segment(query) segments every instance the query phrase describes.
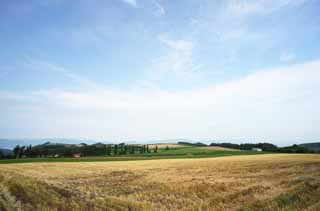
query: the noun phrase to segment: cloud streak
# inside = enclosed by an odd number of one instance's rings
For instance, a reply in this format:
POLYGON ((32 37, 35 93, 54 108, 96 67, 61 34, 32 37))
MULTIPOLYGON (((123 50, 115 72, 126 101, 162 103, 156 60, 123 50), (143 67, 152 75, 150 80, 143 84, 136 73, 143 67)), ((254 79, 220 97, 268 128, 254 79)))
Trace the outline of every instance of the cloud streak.
POLYGON ((179 40, 170 39, 165 35, 162 34, 157 37, 161 44, 165 47, 166 51, 162 56, 152 59, 148 74, 143 81, 148 81, 149 84, 153 84, 161 87, 161 83, 165 80, 171 79, 183 81, 191 80, 196 78, 196 70, 202 65, 195 65, 193 55, 194 43, 189 40, 177 39, 179 40))
POLYGON ((72 71, 62 66, 46 61, 28 58, 27 65, 30 69, 45 72, 49 72, 60 75, 77 83, 82 87, 84 88, 97 89, 101 89, 101 86, 99 85, 95 82, 83 77, 78 74, 76 74, 72 71))
POLYGON ((123 1, 125 3, 126 3, 135 8, 137 8, 138 5, 136 0, 120 0, 123 1))
POLYGON ((257 0, 253 1, 241 0, 233 0, 228 2, 227 11, 232 14, 237 16, 241 16, 243 17, 257 14, 262 15, 267 15, 289 6, 296 7, 301 5, 305 3, 307 0, 257 0))
MULTIPOLYGON (((4 112, 12 107, 11 103, 18 104, 26 104, 29 109, 28 113, 32 113, 34 123, 29 124, 37 124, 44 111, 48 113, 47 121, 52 123, 61 121, 65 124, 75 124, 78 129, 78 137, 87 138, 94 138, 105 135, 109 138, 118 138, 123 136, 129 139, 168 138, 183 137, 187 138, 206 139, 224 137, 237 139, 243 137, 265 140, 273 140, 279 143, 284 140, 289 143, 290 138, 305 140, 311 137, 320 137, 320 133, 314 127, 320 123, 320 113, 314 109, 320 106, 320 98, 312 93, 320 87, 319 82, 320 78, 320 59, 316 61, 260 71, 238 80, 228 82, 200 89, 194 89, 190 91, 172 92, 149 90, 132 91, 128 92, 109 90, 92 90, 77 92, 54 90, 45 90, 31 93, 21 96, 11 93, 0 93, 1 108, 4 112), (33 102, 37 102, 35 111, 32 108, 33 102), (86 129, 89 121, 93 129, 86 129), (52 115, 49 111, 55 111, 52 115)), ((71 128, 54 125, 61 134, 73 134, 68 132, 71 128)), ((14 111, 15 115, 25 115, 18 111, 14 111)))

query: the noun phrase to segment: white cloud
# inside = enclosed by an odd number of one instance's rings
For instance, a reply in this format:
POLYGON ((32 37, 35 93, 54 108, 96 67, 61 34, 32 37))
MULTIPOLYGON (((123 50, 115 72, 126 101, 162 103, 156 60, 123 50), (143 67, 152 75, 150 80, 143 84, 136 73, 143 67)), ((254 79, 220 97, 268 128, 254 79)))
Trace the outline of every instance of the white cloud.
POLYGON ((156 8, 156 13, 154 14, 162 16, 166 14, 166 12, 164 8, 160 3, 161 2, 159 2, 156 0, 154 2, 154 4, 156 8))
POLYGON ((136 8, 138 5, 137 6, 137 1, 135 0, 121 0, 124 2, 130 5, 131 6, 136 8))
POLYGON ((181 40, 171 40, 166 37, 167 36, 161 35, 159 36, 159 40, 165 44, 168 47, 175 50, 188 52, 192 51, 193 45, 191 41, 181 40))
POLYGON ((0 122, 0 126, 8 123, 13 118, 24 121, 26 130, 35 128, 47 136, 56 136, 57 134, 67 137, 94 138, 100 137, 132 139, 173 138, 179 137, 203 139, 226 137, 236 139, 243 137, 259 140, 272 140, 279 144, 291 143, 312 138, 320 137, 320 131, 316 126, 320 124, 320 114, 318 110, 320 103, 320 97, 314 90, 320 90, 320 60, 316 61, 260 71, 241 79, 190 91, 170 92, 159 90, 120 91, 108 90, 90 90, 79 92, 75 92, 56 90, 47 90, 25 94, 24 98, 20 98, 13 93, 0 93, 0 107, 4 115, 0 122), (25 105, 23 110, 16 109, 10 103, 25 105))
POLYGON ((167 77, 172 78, 176 78, 182 80, 190 79, 194 77, 195 72, 195 68, 193 56, 193 51, 194 45, 192 41, 186 40, 176 40, 170 39, 164 35, 160 35, 158 38, 160 41, 167 49, 166 53, 163 56, 153 59, 150 69, 149 75, 146 77, 148 81, 161 81, 162 79, 167 77))
POLYGON ((26 64, 30 69, 45 72, 51 72, 56 74, 61 75, 66 78, 70 79, 85 88, 97 89, 102 88, 97 83, 87 79, 62 66, 46 61, 28 58, 27 64, 26 64))
POLYGON ((256 14, 265 15, 269 14, 283 8, 290 6, 295 6, 293 7, 299 6, 306 2, 308 0, 252 0, 254 1, 248 0, 233 0, 229 2, 228 1, 227 11, 237 16, 247 16, 256 14))

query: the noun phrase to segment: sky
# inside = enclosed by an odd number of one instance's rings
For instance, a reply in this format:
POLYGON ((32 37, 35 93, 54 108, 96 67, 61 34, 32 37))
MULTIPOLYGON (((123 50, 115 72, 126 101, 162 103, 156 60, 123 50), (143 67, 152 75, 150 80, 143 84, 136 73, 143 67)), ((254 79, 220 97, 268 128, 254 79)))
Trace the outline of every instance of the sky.
POLYGON ((267 141, 280 145, 320 141, 320 0, 312 0, 134 0, 1 0, 0 5, 0 138, 72 138, 123 141, 176 139, 211 140, 239 142, 267 141))

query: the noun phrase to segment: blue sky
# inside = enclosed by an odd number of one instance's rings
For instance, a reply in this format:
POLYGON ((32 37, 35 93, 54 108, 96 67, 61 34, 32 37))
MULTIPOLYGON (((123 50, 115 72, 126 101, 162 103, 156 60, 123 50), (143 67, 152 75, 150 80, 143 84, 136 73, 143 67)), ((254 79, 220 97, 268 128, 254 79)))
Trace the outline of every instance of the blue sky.
POLYGON ((0 133, 3 138, 44 138, 51 137, 126 140, 170 139, 175 138, 271 141, 280 145, 305 141, 316 141, 320 139, 319 123, 320 84, 320 2, 316 0, 235 0, 225 1, 203 0, 69 0, 3 0, 0 4, 0 115, 0 133))

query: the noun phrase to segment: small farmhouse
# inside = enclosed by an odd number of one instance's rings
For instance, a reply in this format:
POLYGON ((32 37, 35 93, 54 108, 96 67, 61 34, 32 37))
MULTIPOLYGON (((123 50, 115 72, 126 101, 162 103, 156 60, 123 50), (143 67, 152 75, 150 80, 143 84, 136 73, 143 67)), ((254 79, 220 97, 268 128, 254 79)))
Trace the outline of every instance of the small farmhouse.
POLYGON ((80 158, 81 156, 81 154, 79 153, 76 153, 72 154, 72 157, 76 158, 80 158))
POLYGON ((263 150, 260 148, 252 148, 252 151, 256 151, 261 152, 263 150))

